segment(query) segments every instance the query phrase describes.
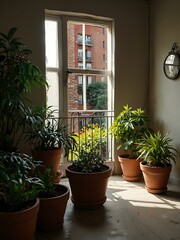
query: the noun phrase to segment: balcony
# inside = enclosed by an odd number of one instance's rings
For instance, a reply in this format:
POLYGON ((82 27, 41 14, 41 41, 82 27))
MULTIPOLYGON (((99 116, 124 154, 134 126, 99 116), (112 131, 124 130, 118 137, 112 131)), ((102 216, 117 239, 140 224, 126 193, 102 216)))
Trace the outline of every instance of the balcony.
MULTIPOLYGON (((103 156, 106 161, 112 161, 113 159, 113 139, 108 133, 113 120, 113 112, 111 111, 90 111, 92 110, 85 111, 81 110, 83 111, 69 111, 69 116, 67 117, 59 117, 59 121, 67 125, 69 131, 75 133, 77 136, 76 140, 78 144, 77 150, 76 151, 76 155, 77 155, 81 145, 86 144, 90 147, 95 147, 103 156)), ((75 156, 73 152, 71 152, 68 157, 68 159, 64 159, 64 163, 68 162, 66 161, 72 161, 75 156)))
MULTIPOLYGON (((85 43, 86 46, 91 46, 89 47, 93 46, 93 44, 91 40, 86 40, 85 43)), ((82 45, 83 42, 82 39, 77 39, 77 44, 82 45)))

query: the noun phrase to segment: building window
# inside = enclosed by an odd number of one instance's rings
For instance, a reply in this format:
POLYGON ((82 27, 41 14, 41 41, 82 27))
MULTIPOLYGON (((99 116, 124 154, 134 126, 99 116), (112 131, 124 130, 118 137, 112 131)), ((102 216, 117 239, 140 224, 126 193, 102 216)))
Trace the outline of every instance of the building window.
POLYGON ((103 48, 105 48, 105 41, 103 41, 103 48))
POLYGON ((83 59, 83 50, 82 49, 78 49, 78 61, 82 61, 83 59))
POLYGON ((90 63, 91 59, 91 52, 92 51, 88 50, 86 52, 86 61, 89 61, 90 63))
POLYGON ((91 84, 92 82, 92 76, 87 76, 87 85, 91 84))

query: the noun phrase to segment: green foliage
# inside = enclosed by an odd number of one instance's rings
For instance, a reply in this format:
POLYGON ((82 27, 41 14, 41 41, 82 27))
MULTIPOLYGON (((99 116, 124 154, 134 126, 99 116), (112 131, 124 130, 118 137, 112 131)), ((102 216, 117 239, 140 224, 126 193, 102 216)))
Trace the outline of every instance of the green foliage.
POLYGON ((100 152, 93 148, 90 149, 82 148, 79 152, 77 160, 75 160, 72 162, 74 166, 76 171, 84 173, 90 173, 99 172, 103 171, 103 167, 104 161, 105 161, 100 153, 100 152))
POLYGON ((171 144, 172 140, 167 134, 164 136, 159 132, 148 135, 146 133, 145 135, 141 140, 138 145, 138 151, 140 154, 139 159, 143 159, 143 162, 150 166, 161 167, 167 166, 172 162, 170 161, 176 162, 176 155, 177 151, 171 144))
POLYGON ((77 150, 86 149, 89 151, 89 150, 93 148, 94 149, 97 151, 101 152, 105 152, 106 148, 107 140, 107 132, 105 128, 99 126, 99 124, 95 123, 97 124, 89 124, 86 126, 82 127, 82 128, 79 134, 77 133, 75 137, 75 139, 77 143, 77 150))
POLYGON ((105 128, 99 126, 99 124, 87 124, 89 125, 83 127, 80 132, 79 134, 76 134, 75 139, 77 143, 77 151, 79 152, 74 151, 73 161, 72 162, 75 167, 76 167, 76 171, 87 173, 89 173, 103 171, 103 164, 105 160, 104 155, 106 151, 107 137, 107 132, 105 128))
POLYGON ((33 86, 47 86, 47 82, 43 77, 38 67, 31 63, 28 58, 31 53, 31 51, 21 42, 19 38, 14 37, 14 36, 18 28, 11 28, 7 34, 0 33, 0 103, 1 101, 0 110, 0 149, 3 150, 10 151, 14 147, 18 147, 19 142, 23 134, 23 130, 25 123, 25 119, 27 108, 27 100, 25 97, 25 93, 31 92, 33 86), (15 140, 15 136, 17 136, 17 132, 19 132, 19 138, 15 140))
POLYGON ((41 197, 52 197, 56 195, 56 185, 54 183, 55 175, 56 175, 52 169, 50 168, 45 168, 45 170, 43 172, 39 171, 37 172, 37 176, 41 179, 42 183, 42 187, 41 191, 39 195, 41 197))
POLYGON ((146 114, 145 111, 140 108, 133 110, 127 104, 115 119, 111 127, 110 128, 110 134, 115 136, 116 141, 119 143, 118 149, 122 147, 124 151, 128 154, 130 158, 136 158, 137 156, 137 144, 144 134, 148 134, 152 131, 149 127, 149 118, 146 114))
POLYGON ((36 149, 41 150, 45 150, 50 149, 59 148, 63 147, 65 151, 65 156, 69 154, 69 150, 74 150, 75 146, 76 146, 75 135, 74 133, 70 133, 67 128, 64 124, 59 122, 59 119, 53 118, 54 111, 49 106, 48 108, 44 107, 39 107, 37 108, 32 110, 26 120, 27 124, 25 132, 26 132, 26 140, 36 149))
POLYGON ((87 86, 87 103, 94 109, 107 109, 107 83, 105 82, 93 82, 87 86))
POLYGON ((42 186, 40 179, 36 177, 32 177, 31 175, 36 166, 33 162, 32 158, 27 155, 14 152, 9 153, 7 152, 0 152, 0 211, 8 212, 22 210, 31 206, 34 202, 38 195, 42 186))

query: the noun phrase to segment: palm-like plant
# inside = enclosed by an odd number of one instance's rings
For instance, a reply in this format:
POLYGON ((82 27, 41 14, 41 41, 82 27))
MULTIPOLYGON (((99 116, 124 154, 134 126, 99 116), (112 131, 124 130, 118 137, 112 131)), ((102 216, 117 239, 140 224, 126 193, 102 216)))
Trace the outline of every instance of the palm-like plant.
POLYGON ((146 134, 141 140, 138 144, 138 151, 140 155, 139 156, 140 159, 143 159, 143 163, 144 163, 150 166, 159 167, 163 167, 167 166, 171 164, 171 162, 176 162, 176 155, 177 151, 171 144, 172 140, 167 134, 163 136, 159 131, 155 133, 148 135, 146 134))
POLYGON ((74 149, 76 145, 75 134, 71 132, 68 131, 68 127, 64 124, 59 121, 59 119, 54 118, 54 114, 55 110, 51 110, 51 107, 37 107, 36 109, 32 110, 31 111, 29 116, 28 116, 26 121, 27 123, 25 133, 26 131, 26 140, 28 140, 32 147, 37 150, 52 150, 56 148, 61 148, 63 147, 65 151, 65 156, 67 156, 69 152, 69 150, 74 150, 74 149))

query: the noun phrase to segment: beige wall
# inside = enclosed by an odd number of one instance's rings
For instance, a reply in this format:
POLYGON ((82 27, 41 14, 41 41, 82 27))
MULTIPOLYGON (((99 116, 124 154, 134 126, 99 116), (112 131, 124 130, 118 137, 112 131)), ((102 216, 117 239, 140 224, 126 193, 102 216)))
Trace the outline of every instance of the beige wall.
MULTIPOLYGON (((163 72, 163 64, 164 60, 168 53, 171 49, 173 43, 176 42, 180 50, 180 0, 151 0, 151 35, 151 42, 150 47, 151 51, 151 58, 150 79, 149 83, 150 93, 149 104, 150 108, 150 114, 152 118, 153 125, 156 130, 160 129, 165 133, 170 131, 170 137, 174 138, 173 145, 179 149, 180 147, 180 77, 176 80, 170 80, 166 78, 163 72)), ((180 158, 178 153, 177 164, 173 167, 173 171, 171 175, 171 179, 175 181, 180 183, 180 158)))
MULTIPOLYGON (((98 0, 85 1, 79 0, 68 0, 64 1, 56 0, 0 0, 0 32, 7 32, 10 27, 14 26, 18 27, 18 34, 32 51, 33 53, 32 58, 33 62, 39 66, 44 72, 44 9, 47 9, 76 12, 81 12, 101 16, 109 17, 115 19, 115 46, 116 50, 115 57, 115 114, 116 116, 124 104, 128 104, 134 107, 147 107, 148 87, 148 73, 147 50, 147 33, 148 5, 146 0, 114 0, 110 1, 98 0)), ((43 89, 38 91, 34 91, 31 96, 34 103, 41 104, 45 102, 45 93, 43 89)))

